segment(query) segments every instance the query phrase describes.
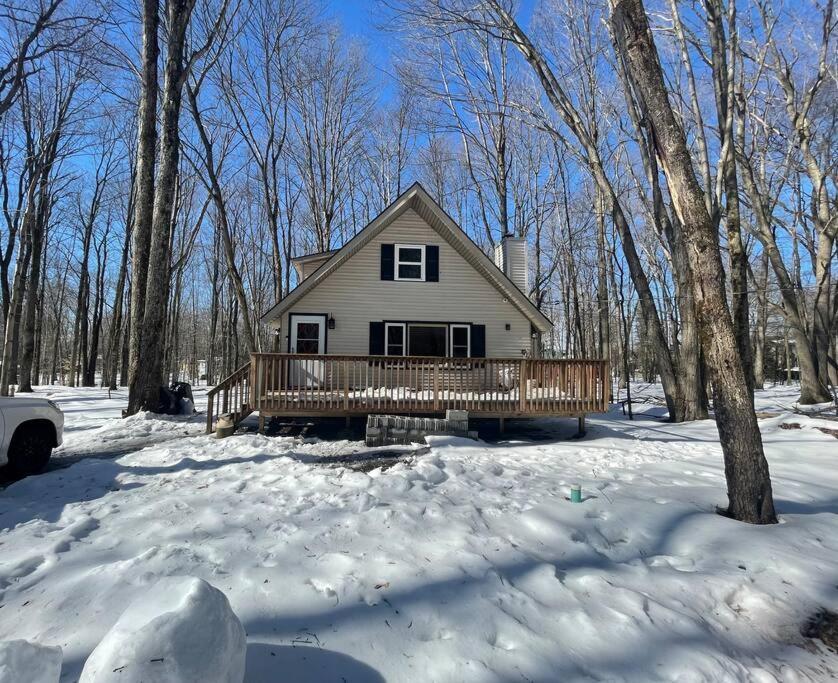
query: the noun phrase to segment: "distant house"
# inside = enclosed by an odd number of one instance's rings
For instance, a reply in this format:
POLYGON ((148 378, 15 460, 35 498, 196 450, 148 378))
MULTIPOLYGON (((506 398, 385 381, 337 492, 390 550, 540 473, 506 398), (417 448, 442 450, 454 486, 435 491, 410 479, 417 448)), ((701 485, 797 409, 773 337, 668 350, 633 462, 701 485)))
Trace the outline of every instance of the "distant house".
POLYGON ((340 249, 297 257, 293 262, 300 283, 264 316, 264 322, 275 330, 273 353, 251 353, 251 361, 209 392, 208 430, 212 430, 216 395, 219 410, 239 420, 254 410, 263 418, 270 416, 362 415, 377 412, 408 414, 439 414, 448 409, 466 410, 477 416, 509 417, 543 415, 583 415, 607 409, 607 364, 601 360, 540 360, 540 338, 553 324, 528 298, 527 244, 523 238, 506 237, 496 246, 494 263, 417 183, 413 185, 340 249))
POLYGON ((541 334, 549 331, 552 325, 527 296, 528 284, 527 245, 523 238, 504 237, 496 249, 494 263, 432 199, 419 184, 415 184, 340 250, 298 257, 293 263, 301 283, 265 315, 264 321, 278 331, 279 351, 291 353, 356 354, 391 356, 522 358, 539 356, 541 334))

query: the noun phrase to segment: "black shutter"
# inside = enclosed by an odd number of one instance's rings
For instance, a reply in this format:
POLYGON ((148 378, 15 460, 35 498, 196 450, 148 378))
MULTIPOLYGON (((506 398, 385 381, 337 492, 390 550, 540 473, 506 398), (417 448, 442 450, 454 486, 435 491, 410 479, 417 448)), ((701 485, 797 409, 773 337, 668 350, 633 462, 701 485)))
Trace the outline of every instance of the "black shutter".
POLYGON ((435 245, 428 245, 425 250, 426 254, 426 281, 433 282, 439 282, 439 247, 435 245))
POLYGON ((381 244, 381 262, 380 266, 381 274, 381 280, 394 280, 394 244, 381 244))
POLYGON ((385 324, 382 322, 369 322, 369 355, 385 355, 385 324))
POLYGON ((478 358, 486 358, 486 352, 485 325, 478 325, 472 324, 471 329, 471 357, 478 358))

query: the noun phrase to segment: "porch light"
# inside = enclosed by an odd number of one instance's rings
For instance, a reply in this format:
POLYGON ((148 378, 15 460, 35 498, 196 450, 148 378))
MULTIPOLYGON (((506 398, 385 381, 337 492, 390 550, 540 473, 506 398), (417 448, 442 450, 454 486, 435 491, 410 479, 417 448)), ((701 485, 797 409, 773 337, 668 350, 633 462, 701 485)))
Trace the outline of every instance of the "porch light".
POLYGON ((330 315, 328 319, 328 329, 332 330, 335 329, 335 318, 330 315))

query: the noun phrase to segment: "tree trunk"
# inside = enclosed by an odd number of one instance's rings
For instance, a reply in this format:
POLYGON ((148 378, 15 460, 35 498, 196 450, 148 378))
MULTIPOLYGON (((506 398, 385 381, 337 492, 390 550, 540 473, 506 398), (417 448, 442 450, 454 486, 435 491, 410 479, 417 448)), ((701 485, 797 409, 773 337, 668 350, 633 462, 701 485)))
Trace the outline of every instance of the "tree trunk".
POLYGON ((159 168, 156 180, 144 308, 140 343, 139 364, 135 369, 129 400, 129 411, 138 403, 147 410, 157 406, 160 385, 163 380, 162 365, 163 347, 170 280, 172 215, 176 190, 180 148, 179 121, 186 67, 184 57, 187 30, 195 0, 168 0, 167 5, 167 22, 168 36, 161 110, 161 131, 159 145, 159 168))
POLYGON ((735 519, 752 523, 776 523, 770 477, 748 383, 744 371, 724 290, 724 272, 715 229, 706 208, 704 196, 696 178, 684 132, 676 119, 670 104, 661 68, 642 0, 618 0, 613 8, 612 17, 617 50, 621 53, 643 100, 654 135, 656 152, 667 180, 674 207, 684 228, 682 236, 686 244, 691 267, 692 289, 695 300, 702 345, 714 386, 714 406, 725 463, 729 502, 727 513, 735 519))
MULTIPOLYGON (((96 295, 94 301, 94 309, 90 343, 87 357, 85 361, 85 367, 82 386, 95 387, 96 370, 99 352, 99 343, 104 313, 104 289, 105 267, 107 259, 107 232, 106 232, 97 251, 96 295)), ((103 374, 105 374, 105 367, 103 362, 103 374)))
POLYGON ((141 348, 150 244, 153 219, 157 108, 159 47, 158 43, 159 13, 158 0, 142 0, 142 16, 143 28, 141 89, 138 113, 138 127, 134 214, 133 221, 133 246, 130 293, 129 350, 127 372, 121 373, 121 385, 127 378, 129 385, 129 399, 126 414, 133 414, 140 410, 142 403, 142 386, 138 384, 138 376, 142 363, 141 348))
POLYGON ((769 264, 767 254, 764 250, 761 257, 760 280, 754 282, 757 295, 757 315, 756 328, 754 336, 754 389, 763 389, 765 381, 765 351, 766 331, 768 316, 768 296, 767 292, 769 264))
POLYGON ((130 222, 126 227, 126 232, 123 245, 120 264, 115 289, 113 311, 108 345, 109 351, 109 378, 108 387, 112 390, 117 390, 117 375, 119 371, 121 353, 120 352, 120 342, 123 329, 123 306, 125 295, 125 288, 130 240, 131 240, 131 227, 130 222))
POLYGON ((595 194, 597 229, 597 297, 598 319, 598 357, 610 361, 610 341, 611 335, 607 272, 607 260, 608 256, 605 245, 605 226, 604 213, 600 192, 597 187, 595 194))
POLYGON ((23 323, 23 350, 20 366, 18 391, 25 392, 33 392, 31 374, 35 348, 35 330, 42 263, 43 242, 49 219, 49 209, 51 199, 49 195, 49 174, 52 165, 51 161, 42 171, 37 216, 34 221, 31 239, 31 260, 27 290, 27 297, 23 323))
POLYGON ((129 383, 129 367, 132 318, 130 308, 130 304, 132 296, 131 287, 132 289, 131 281, 128 279, 128 291, 126 297, 128 303, 129 309, 126 313, 125 320, 120 357, 119 384, 120 387, 128 387, 129 383))
POLYGON ((0 395, 4 396, 8 395, 9 385, 15 381, 17 365, 16 342, 19 330, 26 278, 28 271, 31 251, 30 242, 32 223, 35 219, 33 201, 23 220, 21 229, 22 237, 19 248, 9 305, 9 313, 6 321, 3 348, 2 369, 0 373, 0 395))

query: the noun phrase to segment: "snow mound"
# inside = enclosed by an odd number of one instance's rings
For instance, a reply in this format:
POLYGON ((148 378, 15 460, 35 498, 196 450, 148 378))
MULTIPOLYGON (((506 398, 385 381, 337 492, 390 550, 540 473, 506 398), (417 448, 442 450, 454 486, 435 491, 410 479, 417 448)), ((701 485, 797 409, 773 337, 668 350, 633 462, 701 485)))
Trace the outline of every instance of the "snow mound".
POLYGON ((190 683, 194 681, 205 683, 242 683, 245 669, 246 639, 244 630, 224 594, 203 580, 192 577, 167 577, 156 583, 150 590, 133 601, 89 657, 83 670, 79 683, 190 683))
POLYGON ((0 683, 20 683, 24 681, 31 683, 57 683, 61 672, 62 656, 62 651, 60 647, 50 647, 41 645, 24 640, 0 641, 0 683))

